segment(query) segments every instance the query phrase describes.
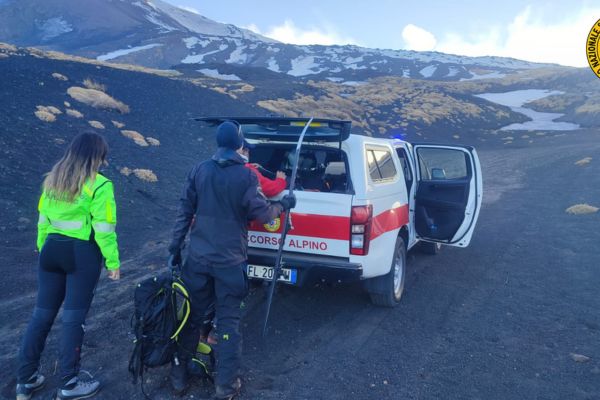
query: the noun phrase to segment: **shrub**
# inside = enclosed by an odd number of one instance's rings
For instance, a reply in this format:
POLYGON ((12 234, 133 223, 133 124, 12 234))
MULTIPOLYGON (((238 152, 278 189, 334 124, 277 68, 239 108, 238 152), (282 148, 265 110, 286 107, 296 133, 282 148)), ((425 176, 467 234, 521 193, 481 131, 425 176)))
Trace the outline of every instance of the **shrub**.
POLYGON ((88 78, 83 81, 83 84, 86 88, 91 89, 97 90, 102 92, 106 92, 107 89, 105 85, 95 82, 88 78))
POLYGON ((59 115, 62 114, 62 111, 61 111, 57 108, 53 106, 44 106, 38 105, 36 107, 38 111, 44 111, 55 115, 59 115))
POLYGON ((136 177, 142 180, 149 182, 157 182, 158 180, 157 176, 154 173, 154 172, 148 169, 134 169, 133 172, 136 177))
POLYGON ((158 146, 160 145, 160 141, 159 140, 152 137, 146 137, 146 141, 151 145, 154 146, 158 146))
POLYGON ((130 109, 127 105, 115 99, 104 92, 94 89, 90 89, 78 87, 71 87, 66 92, 74 99, 80 102, 95 108, 108 109, 113 109, 118 111, 123 114, 129 113, 130 109))
POLYGON ((121 132, 123 136, 127 137, 131 139, 138 145, 143 147, 147 147, 148 145, 143 135, 136 131, 130 130, 122 130, 121 132))
POLYGON ((89 125, 93 127, 93 128, 100 129, 105 129, 105 126, 100 122, 95 120, 92 120, 88 121, 89 125))
POLYGON ((56 73, 52 73, 52 77, 58 80, 65 81, 69 80, 68 79, 65 75, 58 73, 54 72, 56 73))
POLYGON ((123 128, 125 125, 126 124, 113 120, 111 121, 114 126, 119 129, 123 128))
POLYGON ((66 114, 72 117, 77 118, 83 118, 84 116, 82 113, 74 109, 67 109, 66 112, 66 114))
POLYGON ((0 50, 2 50, 10 52, 17 52, 17 47, 13 45, 5 43, 0 43, 0 50))
POLYGON ((54 122, 56 119, 55 115, 47 111, 43 110, 38 110, 34 112, 34 113, 37 118, 45 122, 54 122))
POLYGON ((592 159, 592 157, 586 157, 582 159, 575 162, 575 165, 581 166, 586 165, 590 163, 592 159))
POLYGON ((577 204, 570 207, 566 209, 567 213, 575 215, 579 215, 595 213, 599 210, 599 208, 592 206, 588 204, 584 203, 585 204, 577 204))

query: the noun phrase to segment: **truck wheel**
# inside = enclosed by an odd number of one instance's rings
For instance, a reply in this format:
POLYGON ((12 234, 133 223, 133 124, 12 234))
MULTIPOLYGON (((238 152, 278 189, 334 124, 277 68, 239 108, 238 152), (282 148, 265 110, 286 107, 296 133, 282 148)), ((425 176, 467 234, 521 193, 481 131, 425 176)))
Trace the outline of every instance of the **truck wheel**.
POLYGON ((403 238, 398 237, 396 242, 394 256, 391 268, 389 273, 383 276, 370 279, 370 281, 367 286, 372 303, 379 306, 388 307, 395 307, 400 301, 404 287, 406 271, 406 248, 403 238))
POLYGON ((435 255, 439 253, 441 251, 442 245, 441 243, 421 242, 420 243, 420 250, 424 253, 430 255, 435 255))

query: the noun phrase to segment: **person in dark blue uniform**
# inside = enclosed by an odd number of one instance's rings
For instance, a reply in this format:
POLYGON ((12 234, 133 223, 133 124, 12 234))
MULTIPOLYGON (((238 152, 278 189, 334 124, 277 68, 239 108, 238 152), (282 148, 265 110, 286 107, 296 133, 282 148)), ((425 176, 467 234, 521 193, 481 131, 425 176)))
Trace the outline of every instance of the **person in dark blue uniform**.
POLYGON ((240 392, 241 337, 239 326, 241 315, 241 304, 248 291, 248 279, 246 275, 248 233, 248 221, 255 220, 266 223, 295 206, 295 197, 286 196, 277 202, 268 202, 259 187, 257 175, 245 166, 247 160, 240 154, 244 140, 240 125, 227 120, 217 127, 217 150, 212 159, 197 164, 189 173, 182 196, 173 236, 169 249, 172 265, 181 262, 181 248, 189 229, 190 241, 188 255, 182 269, 182 279, 190 294, 191 302, 191 316, 178 339, 179 349, 173 363, 170 377, 173 388, 181 394, 187 388, 188 374, 186 366, 194 354, 207 308, 216 300, 216 315, 218 319, 216 357, 216 399, 232 399, 240 392))

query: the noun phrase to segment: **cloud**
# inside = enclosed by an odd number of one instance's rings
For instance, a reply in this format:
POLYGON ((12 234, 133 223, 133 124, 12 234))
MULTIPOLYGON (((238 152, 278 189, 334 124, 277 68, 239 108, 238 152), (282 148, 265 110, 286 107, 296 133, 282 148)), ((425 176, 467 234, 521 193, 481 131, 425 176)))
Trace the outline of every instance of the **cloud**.
POLYGON ((257 34, 262 34, 260 30, 256 24, 252 23, 248 25, 240 26, 244 29, 246 29, 251 31, 257 34))
POLYGON ((290 20, 285 20, 284 24, 272 27, 267 32, 261 33, 265 36, 286 43, 302 45, 318 44, 323 45, 331 45, 358 44, 355 40, 349 37, 342 36, 331 27, 323 27, 325 28, 314 27, 305 30, 298 27, 290 20))
POLYGON ((200 15, 200 12, 196 9, 192 7, 180 5, 177 6, 177 7, 182 9, 193 13, 196 14, 200 15))
POLYGON ((438 43, 436 50, 448 53, 476 56, 495 55, 515 58, 529 61, 553 63, 571 66, 582 67, 587 65, 585 50, 585 42, 589 31, 600 14, 600 8, 594 9, 590 8, 580 9, 572 14, 563 16, 560 22, 552 23, 545 23, 540 16, 544 10, 527 7, 516 15, 503 33, 499 28, 492 28, 476 36, 472 36, 467 38, 456 34, 446 34, 438 43))
POLYGON ((435 36, 430 32, 422 28, 412 24, 407 24, 402 31, 402 37, 405 44, 405 48, 409 50, 422 51, 430 51, 434 49, 437 42, 435 36))

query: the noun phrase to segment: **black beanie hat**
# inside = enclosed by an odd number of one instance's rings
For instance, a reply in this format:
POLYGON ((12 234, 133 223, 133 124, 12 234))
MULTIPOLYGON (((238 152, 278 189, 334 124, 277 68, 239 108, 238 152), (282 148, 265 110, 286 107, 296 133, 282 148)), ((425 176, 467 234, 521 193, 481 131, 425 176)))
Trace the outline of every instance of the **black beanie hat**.
POLYGON ((218 147, 228 148, 233 150, 237 150, 242 147, 244 139, 240 126, 234 122, 230 121, 226 121, 222 123, 217 127, 216 139, 218 147))

